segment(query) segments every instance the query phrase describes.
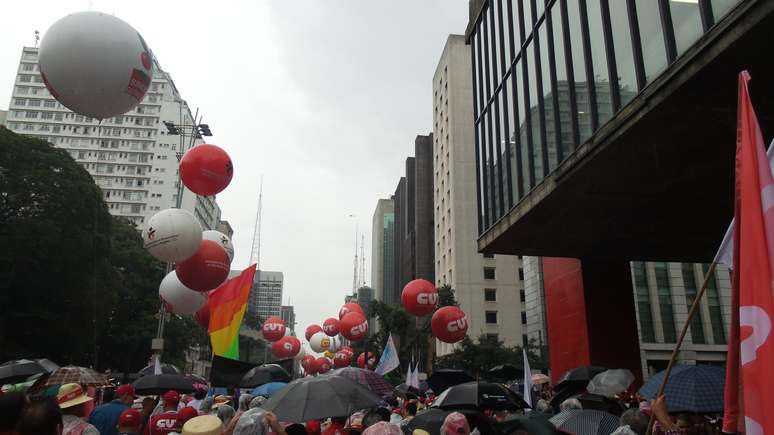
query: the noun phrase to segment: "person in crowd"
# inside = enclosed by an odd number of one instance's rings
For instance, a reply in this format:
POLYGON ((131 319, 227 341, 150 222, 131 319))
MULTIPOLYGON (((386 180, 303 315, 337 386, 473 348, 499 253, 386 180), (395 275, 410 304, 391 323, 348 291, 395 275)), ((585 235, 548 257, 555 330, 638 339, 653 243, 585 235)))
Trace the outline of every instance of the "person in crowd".
POLYGON ((412 431, 412 435, 430 435, 430 433, 425 430, 421 429, 415 429, 412 431))
POLYGON ((218 405, 216 413, 217 417, 223 422, 224 427, 227 427, 235 415, 235 411, 233 407, 225 403, 218 405))
POLYGON ((458 412, 452 412, 445 418, 440 431, 440 435, 469 435, 471 432, 467 419, 464 415, 458 412))
POLYGON ((212 410, 213 400, 211 397, 204 397, 206 398, 202 399, 201 403, 198 410, 199 410, 199 415, 208 415, 210 414, 212 410))
POLYGON ((417 412, 417 403, 414 401, 410 401, 406 406, 406 414, 402 424, 406 424, 409 422, 416 416, 417 412))
POLYGON ((400 426, 403 420, 403 418, 399 409, 394 409, 396 410, 393 410, 390 416, 389 423, 395 425, 400 426))
POLYGON ((100 404, 108 403, 112 401, 115 397, 115 389, 111 388, 103 390, 100 404))
POLYGON ((56 399, 52 397, 48 397, 41 400, 37 400, 33 401, 23 409, 20 418, 18 429, 19 435, 61 435, 63 426, 63 421, 62 414, 56 399))
POLYGON ((177 418, 175 432, 171 432, 170 435, 174 434, 179 435, 182 431, 182 429, 186 422, 190 420, 195 417, 199 416, 198 410, 189 406, 181 408, 178 412, 178 416, 177 418))
POLYGON ((131 384, 125 384, 119 386, 115 391, 115 398, 111 401, 95 408, 91 413, 89 417, 89 423, 93 425, 98 430, 101 435, 118 435, 117 428, 119 418, 121 413, 133 404, 135 397, 135 391, 131 384))
POLYGON ((166 435, 175 432, 177 426, 178 412, 177 412, 180 396, 178 392, 173 390, 169 390, 162 395, 163 411, 159 414, 152 416, 144 431, 144 435, 166 435))
POLYGON ((306 422, 305 426, 308 434, 311 435, 321 435, 321 425, 319 421, 317 420, 310 420, 306 422))
POLYGON ((360 435, 364 429, 363 424, 363 420, 365 413, 361 411, 357 411, 350 416, 347 420, 345 424, 344 429, 351 435, 360 435))
POLYGON ((266 401, 268 399, 264 396, 259 395, 257 396, 256 396, 250 401, 249 406, 250 409, 261 407, 266 401))
POLYGON ((231 435, 233 432, 239 419, 243 413, 250 409, 250 404, 254 397, 250 394, 245 393, 240 395, 238 401, 239 404, 235 414, 226 427, 223 435, 231 435))
POLYGON ((649 417, 644 413, 638 409, 629 409, 622 414, 619 421, 621 427, 627 426, 633 432, 637 435, 645 435, 649 421, 649 417))
POLYGON ((344 429, 347 418, 345 417, 332 417, 330 423, 326 429, 322 433, 322 435, 348 435, 348 431, 344 429))
POLYGON ((120 415, 117 430, 120 435, 137 435, 141 434, 143 420, 142 415, 138 410, 130 408, 124 411, 120 415))
POLYGON ((79 384, 73 383, 68 383, 60 386, 57 396, 57 401, 63 415, 63 435, 101 435, 96 427, 85 421, 85 406, 87 402, 93 401, 93 399, 87 395, 79 384))
POLYGON ((564 411, 576 409, 582 409, 582 405, 580 401, 578 399, 574 398, 570 398, 563 401, 560 405, 560 411, 564 411))
POLYGON ((18 432, 18 425, 20 417, 24 408, 27 404, 27 399, 24 393, 18 392, 13 392, 1 395, 0 396, 0 435, 16 435, 18 432))
POLYGON ((399 427, 393 424, 384 421, 380 421, 371 426, 370 426, 363 431, 362 435, 402 435, 403 433, 399 427))
POLYGON ((141 430, 144 432, 146 426, 147 426, 150 419, 153 411, 156 406, 156 401, 151 397, 145 397, 142 401, 142 408, 141 412, 142 418, 142 425, 141 430))
POLYGON ((284 428, 285 431, 287 435, 308 435, 305 426, 301 424, 297 423, 293 423, 284 428))
POLYGON ((207 392, 206 390, 198 389, 193 394, 193 398, 187 403, 186 407, 191 407, 198 411, 199 411, 203 400, 206 398, 207 392))
POLYGON ((364 430, 376 423, 382 421, 389 422, 390 416, 390 412, 385 408, 378 407, 380 408, 371 409, 364 415, 362 423, 364 430))
POLYGON ((545 399, 539 399, 537 402, 535 410, 542 413, 549 414, 553 411, 551 411, 551 406, 549 401, 545 399))
POLYGON ((201 415, 188 420, 183 426, 182 431, 182 435, 221 435, 223 430, 222 422, 216 416, 208 415, 201 415))

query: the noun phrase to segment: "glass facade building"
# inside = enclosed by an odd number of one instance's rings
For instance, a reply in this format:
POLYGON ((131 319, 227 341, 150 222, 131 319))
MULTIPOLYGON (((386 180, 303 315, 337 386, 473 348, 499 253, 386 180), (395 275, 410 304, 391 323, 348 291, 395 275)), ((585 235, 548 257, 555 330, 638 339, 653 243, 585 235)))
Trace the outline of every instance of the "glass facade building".
POLYGON ((483 233, 501 218, 639 93, 662 73, 733 8, 740 0, 486 0, 473 3, 482 8, 470 25, 468 34, 472 58, 479 217, 479 234, 483 233))

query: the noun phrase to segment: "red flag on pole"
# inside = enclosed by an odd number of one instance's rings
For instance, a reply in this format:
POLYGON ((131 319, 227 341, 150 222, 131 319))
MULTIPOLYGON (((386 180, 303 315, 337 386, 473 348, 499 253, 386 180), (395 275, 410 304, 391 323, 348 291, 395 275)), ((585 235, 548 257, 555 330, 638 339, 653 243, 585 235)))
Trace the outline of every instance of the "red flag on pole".
POLYGON ((748 84, 750 77, 746 70, 739 74, 738 120, 736 162, 736 204, 735 217, 737 224, 735 235, 734 278, 732 292, 732 322, 730 334, 725 393, 725 407, 724 432, 740 432, 743 423, 744 431, 747 435, 774 434, 774 414, 769 409, 774 401, 774 341, 771 332, 774 315, 774 197, 774 179, 767 160, 761 131, 749 97, 748 84))

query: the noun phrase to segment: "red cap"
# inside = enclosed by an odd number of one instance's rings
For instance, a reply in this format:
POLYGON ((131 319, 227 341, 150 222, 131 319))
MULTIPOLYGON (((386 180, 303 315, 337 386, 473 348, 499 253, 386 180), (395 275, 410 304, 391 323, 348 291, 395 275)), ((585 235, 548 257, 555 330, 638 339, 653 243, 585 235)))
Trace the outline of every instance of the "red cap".
POLYGON ((306 422, 306 425, 307 433, 312 434, 319 434, 321 431, 321 426, 319 421, 315 420, 310 420, 306 422))
POLYGON ((173 390, 169 390, 163 394, 162 399, 167 403, 178 403, 180 399, 180 396, 178 392, 173 390))
POLYGON ((178 413, 177 421, 179 424, 183 424, 192 418, 197 417, 199 414, 197 410, 192 407, 183 407, 178 413))
POLYGON ((119 419, 118 426, 123 427, 138 427, 141 425, 142 419, 141 415, 139 411, 135 409, 130 408, 123 411, 120 415, 119 419))
POLYGON ((116 397, 120 397, 126 395, 128 395, 135 396, 135 392, 134 387, 130 384, 123 384, 118 387, 115 391, 115 395, 116 397))

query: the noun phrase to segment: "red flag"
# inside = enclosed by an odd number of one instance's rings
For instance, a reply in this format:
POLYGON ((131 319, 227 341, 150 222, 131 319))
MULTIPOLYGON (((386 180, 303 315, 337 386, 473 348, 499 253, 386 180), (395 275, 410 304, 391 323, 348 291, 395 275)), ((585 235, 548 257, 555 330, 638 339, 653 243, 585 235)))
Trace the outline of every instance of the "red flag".
POLYGON ((744 432, 749 435, 774 434, 774 414, 769 409, 774 400, 774 339, 771 332, 774 315, 774 202, 774 180, 766 158, 763 139, 758 122, 750 101, 748 86, 750 75, 744 71, 739 74, 739 91, 736 166, 736 221, 738 225, 735 238, 734 283, 732 290, 732 326, 730 331, 726 383, 724 431, 736 432, 741 424, 740 417, 744 417, 744 432))

